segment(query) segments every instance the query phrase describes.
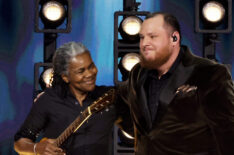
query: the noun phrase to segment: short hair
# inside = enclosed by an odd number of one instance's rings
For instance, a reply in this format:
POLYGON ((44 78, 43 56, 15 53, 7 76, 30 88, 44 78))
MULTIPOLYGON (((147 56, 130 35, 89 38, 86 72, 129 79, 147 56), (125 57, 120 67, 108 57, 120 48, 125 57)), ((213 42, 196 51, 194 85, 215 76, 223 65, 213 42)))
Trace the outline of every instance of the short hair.
POLYGON ((67 85, 63 80, 61 76, 62 75, 68 75, 68 68, 71 61, 74 57, 83 53, 87 52, 90 54, 89 50, 81 43, 79 42, 68 42, 59 47, 55 52, 53 58, 53 78, 52 87, 61 87, 65 91, 67 87, 67 85))
POLYGON ((176 17, 169 13, 163 12, 153 12, 155 13, 151 13, 147 15, 145 19, 147 19, 155 17, 159 15, 162 15, 164 19, 164 22, 166 25, 171 27, 173 32, 176 31, 179 33, 180 39, 180 44, 182 39, 180 27, 180 25, 176 17))

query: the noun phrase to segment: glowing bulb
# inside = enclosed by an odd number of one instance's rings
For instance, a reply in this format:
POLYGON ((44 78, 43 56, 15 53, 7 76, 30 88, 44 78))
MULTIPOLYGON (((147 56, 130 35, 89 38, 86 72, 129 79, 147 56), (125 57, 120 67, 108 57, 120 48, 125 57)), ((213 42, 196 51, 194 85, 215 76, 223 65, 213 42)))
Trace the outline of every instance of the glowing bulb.
POLYGON ((60 19, 64 16, 65 12, 65 8, 59 3, 55 1, 52 1, 48 2, 44 5, 42 10, 43 14, 48 20, 52 21, 56 21, 60 19))
POLYGON ((203 8, 202 11, 203 15, 208 21, 213 22, 218 22, 223 19, 225 11, 224 7, 219 3, 217 2, 212 1, 207 3, 206 3, 203 8))
POLYGON ((53 70, 54 69, 50 68, 46 70, 45 70, 42 76, 43 80, 47 87, 48 87, 52 86, 53 76, 53 70))
POLYGON ((128 34, 131 35, 135 35, 139 33, 141 27, 142 21, 138 18, 134 16, 129 16, 131 17, 127 17, 126 20, 125 18, 122 24, 123 30, 124 31, 128 34))
POLYGON ((125 69, 129 71, 139 62, 140 62, 140 58, 139 54, 133 53, 129 53, 127 54, 123 57, 122 64, 125 69))

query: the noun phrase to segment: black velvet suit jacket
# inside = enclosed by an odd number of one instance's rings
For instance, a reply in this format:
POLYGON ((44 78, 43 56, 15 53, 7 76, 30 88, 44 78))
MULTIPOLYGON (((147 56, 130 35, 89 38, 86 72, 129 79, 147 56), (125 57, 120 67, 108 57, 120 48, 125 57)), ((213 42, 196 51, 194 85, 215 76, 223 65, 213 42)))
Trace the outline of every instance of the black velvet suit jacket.
POLYGON ((145 89, 143 87, 149 70, 143 68, 139 65, 136 65, 130 74, 130 76, 126 86, 122 87, 121 93, 123 98, 129 106, 135 129, 136 149, 136 155, 234 155, 234 89, 232 80, 230 74, 224 66, 206 59, 198 57, 192 54, 187 47, 182 46, 184 53, 181 61, 167 84, 160 95, 160 103, 156 118, 154 122, 151 121, 149 110, 147 105, 147 101, 145 89), (190 92, 176 92, 179 87, 186 84, 197 88, 190 92))

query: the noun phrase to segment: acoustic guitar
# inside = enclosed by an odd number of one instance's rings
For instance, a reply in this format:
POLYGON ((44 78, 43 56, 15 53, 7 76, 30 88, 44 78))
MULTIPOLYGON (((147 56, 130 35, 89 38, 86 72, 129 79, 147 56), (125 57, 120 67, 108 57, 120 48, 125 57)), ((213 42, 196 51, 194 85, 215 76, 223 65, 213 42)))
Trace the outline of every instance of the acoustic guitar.
MULTIPOLYGON (((60 147, 63 143, 71 134, 76 132, 82 125, 83 124, 88 120, 93 113, 96 113, 102 110, 108 106, 109 105, 113 103, 115 96, 115 89, 111 89, 105 93, 104 94, 104 95, 100 97, 89 106, 82 112, 81 113, 66 129, 55 139, 55 141, 54 145, 57 145, 55 146, 60 147)), ((27 153, 20 153, 20 155, 27 155, 27 153)), ((46 140, 48 138, 44 138, 40 141, 46 140)))
MULTIPOLYGON (((104 94, 104 95, 100 97, 89 106, 82 112, 81 113, 66 129, 55 139, 55 141, 54 145, 55 145, 58 147, 62 145, 63 143, 71 134, 76 132, 89 118, 93 113, 96 113, 102 110, 108 106, 109 105, 113 103, 115 96, 115 89, 111 89, 105 93, 104 94)), ((46 140, 48 138, 44 138, 40 141, 46 140)), ((25 154, 19 154, 22 155, 27 155, 25 154)))
POLYGON ((105 93, 104 94, 104 95, 100 97, 89 106, 73 121, 60 135, 60 136, 55 139, 55 144, 58 148, 72 133, 75 133, 89 118, 93 113, 96 113, 102 110, 112 103, 115 97, 115 89, 111 89, 105 93))

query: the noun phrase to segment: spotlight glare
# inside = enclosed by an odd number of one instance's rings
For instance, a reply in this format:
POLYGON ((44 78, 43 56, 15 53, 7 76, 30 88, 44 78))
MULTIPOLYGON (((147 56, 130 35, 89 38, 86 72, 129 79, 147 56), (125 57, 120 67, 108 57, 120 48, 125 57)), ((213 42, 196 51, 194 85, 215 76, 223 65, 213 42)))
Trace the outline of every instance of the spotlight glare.
POLYGON ((218 22, 222 20, 224 16, 225 12, 225 10, 222 4, 219 3, 214 1, 213 1, 206 3, 203 8, 202 11, 203 15, 205 18, 207 20, 211 22, 218 22))
POLYGON ((45 17, 46 18, 51 21, 57 21, 61 19, 65 14, 65 9, 63 5, 55 1, 50 1, 48 2, 44 5, 43 6, 42 10, 43 14, 45 17))
POLYGON ((134 137, 133 137, 129 134, 123 130, 121 130, 121 131, 125 137, 127 137, 129 139, 134 139, 134 137))
POLYGON ((130 35, 135 35, 139 33, 142 22, 139 18, 134 16, 129 16, 131 17, 127 17, 126 20, 125 18, 122 24, 123 30, 126 33, 130 35))
POLYGON ((53 76, 53 69, 51 68, 47 68, 49 69, 45 70, 42 76, 43 80, 46 85, 46 87, 48 87, 52 86, 53 76))
POLYGON ((135 53, 129 53, 127 54, 123 57, 122 64, 124 68, 128 71, 130 71, 139 61, 140 63, 140 58, 139 54, 135 53))

